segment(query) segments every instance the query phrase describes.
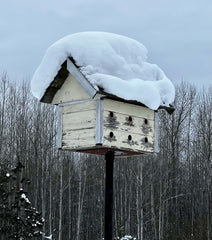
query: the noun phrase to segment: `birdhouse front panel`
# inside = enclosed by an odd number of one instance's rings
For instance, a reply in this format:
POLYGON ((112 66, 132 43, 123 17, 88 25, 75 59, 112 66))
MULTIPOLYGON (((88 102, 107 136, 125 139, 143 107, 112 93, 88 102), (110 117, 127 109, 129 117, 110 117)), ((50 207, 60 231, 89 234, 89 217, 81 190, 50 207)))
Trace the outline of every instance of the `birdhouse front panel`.
POLYGON ((114 147, 129 151, 139 152, 143 152, 147 153, 150 152, 154 152, 154 139, 155 135, 154 118, 154 111, 145 107, 135 105, 107 99, 105 99, 104 102, 104 146, 110 147, 114 147))
POLYGON ((85 149, 94 147, 96 144, 95 138, 96 132, 96 101, 89 101, 80 103, 82 102, 62 106, 62 128, 61 135, 62 133, 61 144, 61 149, 67 149, 74 150, 85 149))

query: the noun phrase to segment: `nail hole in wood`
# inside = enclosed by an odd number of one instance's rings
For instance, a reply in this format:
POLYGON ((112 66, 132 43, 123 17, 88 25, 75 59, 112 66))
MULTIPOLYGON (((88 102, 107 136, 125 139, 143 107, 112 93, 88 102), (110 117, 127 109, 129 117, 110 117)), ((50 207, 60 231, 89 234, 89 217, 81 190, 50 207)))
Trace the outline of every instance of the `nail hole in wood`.
POLYGON ((129 121, 132 122, 132 118, 133 117, 129 116, 129 121))
POLYGON ((128 140, 131 141, 132 140, 132 136, 130 135, 128 135, 128 140))
POLYGON ((146 119, 144 119, 144 123, 147 124, 148 124, 148 120, 146 119))
POLYGON ((111 137, 109 138, 113 138, 114 135, 113 132, 110 132, 109 136, 111 137))
POLYGON ((112 111, 110 111, 110 117, 113 117, 114 115, 112 111))
POLYGON ((144 140, 146 144, 148 142, 148 138, 146 136, 144 140))

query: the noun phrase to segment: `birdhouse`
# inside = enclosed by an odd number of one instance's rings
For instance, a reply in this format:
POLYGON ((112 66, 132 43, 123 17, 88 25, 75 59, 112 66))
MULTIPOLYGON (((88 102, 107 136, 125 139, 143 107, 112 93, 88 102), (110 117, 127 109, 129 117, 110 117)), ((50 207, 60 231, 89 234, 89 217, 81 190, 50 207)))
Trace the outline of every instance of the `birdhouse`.
POLYGON ((81 73, 74 63, 69 58, 62 66, 57 75, 47 89, 41 100, 43 102, 58 105, 59 109, 58 134, 58 147, 61 149, 88 153, 103 154, 109 150, 115 151, 117 155, 129 155, 147 153, 152 153, 157 151, 157 112, 135 101, 127 101, 111 94, 107 94, 102 90, 97 91, 81 73))
MULTIPOLYGON (((100 154, 104 154, 108 151, 113 151, 118 155, 124 156, 128 155, 152 153, 157 151, 157 107, 147 107, 153 98, 160 102, 159 92, 165 84, 166 90, 161 91, 167 99, 167 86, 172 90, 172 85, 161 70, 155 65, 144 62, 146 52, 146 48, 142 45, 134 40, 117 35, 106 33, 82 33, 72 35, 59 41, 48 49, 47 53, 34 76, 32 82, 34 95, 39 98, 41 102, 57 105, 59 109, 58 134, 58 145, 60 149, 89 153, 100 154), (141 78, 161 78, 161 81, 150 81, 147 85, 146 81, 137 79, 138 74, 141 78), (136 96, 144 96, 148 101, 137 101, 136 96), (120 78, 131 78, 131 81, 125 81, 120 78), (39 92, 41 84, 44 91, 39 92), (58 62, 54 59, 57 54, 58 62)), ((171 107, 166 105, 166 109, 173 111, 171 107)))

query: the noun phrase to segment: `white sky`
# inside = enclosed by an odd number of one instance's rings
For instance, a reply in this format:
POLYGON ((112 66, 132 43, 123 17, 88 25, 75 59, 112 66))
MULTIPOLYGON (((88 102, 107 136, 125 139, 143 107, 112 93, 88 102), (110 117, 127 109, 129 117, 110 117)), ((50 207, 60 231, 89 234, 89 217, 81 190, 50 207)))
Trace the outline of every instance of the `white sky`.
POLYGON ((212 0, 92 0, 4 0, 0 0, 0 6, 1 10, 0 19, 0 74, 6 71, 11 79, 19 81, 27 77, 31 77, 39 64, 48 46, 64 36, 72 33, 84 31, 106 31, 124 35, 135 39, 144 44, 147 48, 149 52, 148 57, 148 62, 155 63, 159 65, 170 79, 175 83, 183 79, 183 80, 195 83, 198 87, 207 86, 212 83, 212 0))

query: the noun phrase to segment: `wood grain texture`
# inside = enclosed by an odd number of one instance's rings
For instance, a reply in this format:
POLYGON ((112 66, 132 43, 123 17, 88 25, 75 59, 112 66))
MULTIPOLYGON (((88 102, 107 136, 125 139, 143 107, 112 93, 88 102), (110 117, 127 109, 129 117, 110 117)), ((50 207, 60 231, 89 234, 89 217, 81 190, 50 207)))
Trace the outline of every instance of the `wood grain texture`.
POLYGON ((96 102, 91 100, 91 101, 81 103, 71 104, 73 105, 68 105, 63 107, 63 114, 66 114, 76 112, 82 112, 86 111, 95 110, 96 108, 96 102))
POLYGON ((65 149, 76 149, 93 148, 91 147, 95 146, 95 128, 90 128, 92 129, 84 129, 76 131, 74 131, 70 130, 65 132, 62 137, 62 148, 65 149))
POLYGON ((62 132, 62 148, 65 149, 79 149, 84 148, 91 147, 95 146, 95 141, 96 119, 96 103, 95 101, 91 101, 89 102, 81 103, 70 105, 64 106, 63 109, 62 132))

